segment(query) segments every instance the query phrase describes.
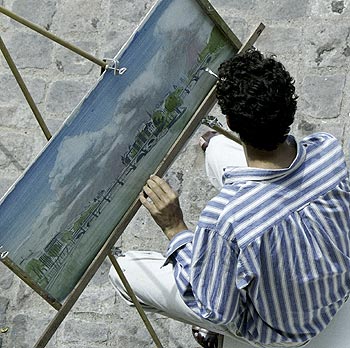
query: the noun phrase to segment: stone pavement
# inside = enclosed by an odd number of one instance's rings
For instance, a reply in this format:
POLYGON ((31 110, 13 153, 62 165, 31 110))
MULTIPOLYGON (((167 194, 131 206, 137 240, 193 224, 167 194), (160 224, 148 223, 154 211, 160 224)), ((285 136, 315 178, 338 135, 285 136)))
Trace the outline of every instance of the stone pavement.
MULTIPOLYGON (((350 101, 347 96, 350 90, 349 68, 350 50, 350 1, 312 0, 212 0, 213 4, 239 38, 243 41, 261 21, 267 26, 256 46, 264 52, 273 53, 280 59, 295 78, 299 100, 299 107, 293 131, 298 138, 316 131, 329 131, 342 141, 348 162, 350 162, 350 123, 349 119, 350 101)), ((74 107, 90 88, 100 74, 98 67, 16 23, 0 14, 0 31, 51 131, 55 132, 74 107)), ((155 0, 0 0, 0 4, 8 8, 99 57, 113 57, 127 39, 155 0)), ((109 264, 106 260, 50 342, 48 347, 67 348, 134 347, 154 347, 135 310, 129 308, 116 297, 107 280, 109 264)), ((2 195, 35 157, 46 142, 15 82, 4 59, 0 57, 0 195, 2 195)), ((7 333, 0 333, 0 348, 30 348, 56 312, 0 263, 0 327, 9 327, 7 333)), ((208 183, 203 172, 203 155, 196 144, 201 128, 188 143, 166 175, 171 185, 180 192, 182 205, 188 224, 193 227, 202 208, 215 191, 208 183)), ((129 225, 118 243, 125 249, 152 249, 164 251, 168 242, 142 208, 129 225)), ((197 347, 190 334, 190 327, 153 314, 151 319, 165 347, 170 348, 197 347)), ((216 108, 213 114, 220 115, 216 108)))

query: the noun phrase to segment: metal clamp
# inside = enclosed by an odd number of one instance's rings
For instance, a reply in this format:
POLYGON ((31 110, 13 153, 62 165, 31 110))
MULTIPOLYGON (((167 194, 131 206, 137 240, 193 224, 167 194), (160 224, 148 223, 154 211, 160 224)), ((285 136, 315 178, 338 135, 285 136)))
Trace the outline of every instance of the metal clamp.
POLYGON ((210 68, 206 67, 205 70, 207 72, 211 75, 214 76, 218 81, 220 79, 218 75, 211 70, 210 68))
MULTIPOLYGON (((3 251, 1 252, 0 253, 0 259, 4 259, 8 256, 9 252, 7 251, 3 251)), ((3 247, 4 246, 0 246, 0 251, 3 247)))
POLYGON ((0 333, 3 334, 8 332, 9 331, 9 327, 1 327, 0 329, 0 333))
POLYGON ((120 63, 118 60, 109 58, 104 58, 104 60, 106 63, 106 69, 109 69, 114 71, 114 75, 123 75, 127 70, 127 68, 125 67, 120 68, 120 63))
POLYGON ((202 120, 202 124, 204 124, 212 128, 216 126, 223 127, 222 123, 214 116, 212 115, 208 115, 203 119, 202 120))
POLYGON ((123 252, 119 246, 116 246, 112 247, 111 251, 112 255, 114 255, 116 257, 121 257, 125 256, 123 252))

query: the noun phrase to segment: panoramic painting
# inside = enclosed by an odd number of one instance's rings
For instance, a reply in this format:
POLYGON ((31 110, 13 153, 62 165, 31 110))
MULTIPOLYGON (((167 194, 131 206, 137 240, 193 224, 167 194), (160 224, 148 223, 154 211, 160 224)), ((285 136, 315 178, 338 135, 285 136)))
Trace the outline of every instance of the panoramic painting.
POLYGON ((125 67, 126 71, 121 75, 114 75, 113 70, 107 70, 66 121, 60 130, 24 174, 2 199, 0 207, 0 238, 1 252, 8 252, 8 258, 36 284, 48 294, 59 301, 63 301, 76 284, 101 247, 138 195, 147 179, 155 170, 212 87, 216 79, 206 69, 216 72, 221 62, 236 53, 237 49, 206 14, 196 0, 164 0, 157 3, 125 46, 117 55, 120 67, 125 67))

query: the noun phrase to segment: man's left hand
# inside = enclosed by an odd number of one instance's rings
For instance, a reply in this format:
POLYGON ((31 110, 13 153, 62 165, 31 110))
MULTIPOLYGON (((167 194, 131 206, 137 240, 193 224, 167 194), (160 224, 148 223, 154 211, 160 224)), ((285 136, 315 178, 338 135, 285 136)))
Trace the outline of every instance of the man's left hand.
POLYGON ((188 229, 183 219, 183 214, 179 202, 178 196, 174 190, 162 179, 157 176, 152 175, 143 189, 139 196, 142 205, 148 210, 155 221, 161 228, 168 238, 170 239, 178 233, 188 229))

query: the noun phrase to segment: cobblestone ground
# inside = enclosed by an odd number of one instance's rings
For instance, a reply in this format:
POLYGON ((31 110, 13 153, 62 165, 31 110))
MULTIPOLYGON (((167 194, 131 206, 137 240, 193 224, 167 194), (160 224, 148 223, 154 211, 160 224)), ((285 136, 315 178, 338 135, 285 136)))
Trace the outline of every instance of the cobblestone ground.
MULTIPOLYGON (((299 97, 299 108, 293 132, 298 138, 316 131, 328 131, 337 136, 342 142, 349 162, 350 123, 349 118, 350 102, 347 96, 350 89, 349 68, 350 5, 348 1, 316 0, 213 0, 213 4, 239 38, 243 41, 261 21, 267 26, 256 46, 264 52, 273 53, 282 61, 295 78, 299 97)), ((55 132, 73 108, 90 88, 99 75, 99 68, 1 15, 0 20, 0 31, 51 131, 55 132)), ((150 8, 155 0, 0 0, 0 4, 101 58, 114 56, 150 8)), ((107 280, 109 264, 106 260, 49 343, 49 347, 65 348, 136 347, 144 348, 154 346, 135 311, 127 307, 116 297, 107 280)), ((0 62, 0 194, 4 193, 35 157, 46 142, 15 82, 2 56, 0 62)), ((8 331, 0 334, 0 347, 13 348, 27 348, 32 346, 53 316, 55 311, 0 263, 0 327, 9 327, 8 331)), ((181 193, 181 201, 188 224, 194 226, 200 211, 208 200, 215 192, 206 180, 203 171, 203 155, 196 145, 200 129, 188 143, 168 172, 167 177, 172 185, 181 193)), ((142 208, 124 233, 119 243, 125 249, 152 249, 164 251, 168 242, 142 208)), ((165 347, 170 348, 197 347, 190 334, 190 327, 153 314, 151 319, 165 347)))

